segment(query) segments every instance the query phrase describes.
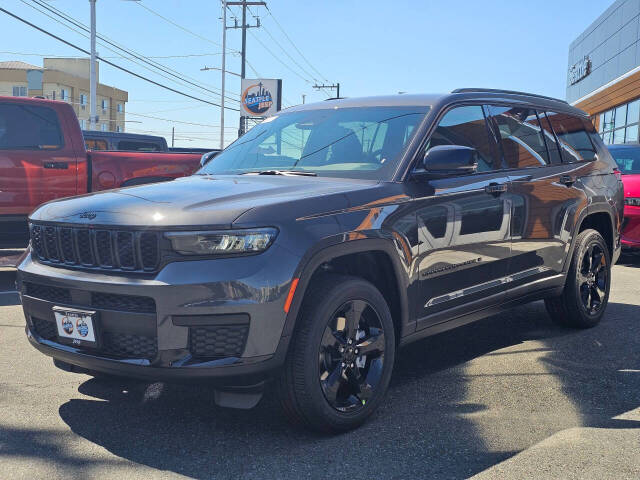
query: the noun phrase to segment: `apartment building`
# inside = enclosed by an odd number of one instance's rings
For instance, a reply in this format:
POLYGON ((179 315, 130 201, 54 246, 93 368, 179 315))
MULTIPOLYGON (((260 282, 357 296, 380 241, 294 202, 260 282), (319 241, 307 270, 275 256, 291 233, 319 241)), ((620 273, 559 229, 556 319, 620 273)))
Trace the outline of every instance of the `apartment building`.
MULTIPOLYGON (((81 128, 89 130, 90 103, 90 86, 89 82, 90 62, 88 58, 44 58, 42 67, 19 61, 10 61, 0 62, 0 95, 15 96, 41 96, 51 99, 66 101, 72 104, 80 122, 81 128)), ((96 127, 98 130, 124 132, 125 128, 125 106, 128 99, 128 92, 114 87, 102 84, 98 80, 97 91, 97 107, 96 111, 98 119, 96 127)), ((96 74, 99 80, 99 62, 96 64, 96 74)))

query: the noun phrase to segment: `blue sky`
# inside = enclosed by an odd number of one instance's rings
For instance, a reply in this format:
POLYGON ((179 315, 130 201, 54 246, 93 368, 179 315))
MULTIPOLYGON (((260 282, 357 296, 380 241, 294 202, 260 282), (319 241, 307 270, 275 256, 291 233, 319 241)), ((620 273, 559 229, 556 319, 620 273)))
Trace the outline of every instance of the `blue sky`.
MULTIPOLYGON (((283 78, 284 105, 299 104, 304 93, 307 102, 323 100, 327 95, 310 87, 316 81, 340 82, 342 96, 360 96, 407 92, 442 92, 465 86, 502 88, 527 91, 565 98, 568 45, 613 2, 606 0, 542 0, 535 2, 520 0, 469 1, 465 0, 382 1, 378 0, 272 0, 268 2, 271 14, 261 6, 251 9, 260 16, 263 28, 249 30, 247 60, 263 78, 283 78), (308 61, 302 58, 279 28, 278 23, 308 61), (264 45, 280 59, 274 58, 264 45)), ((199 70, 206 65, 220 67, 221 38, 220 5, 216 0, 97 0, 98 32, 139 53, 154 59, 211 90, 218 91, 221 83, 220 72, 199 70), (145 6, 198 35, 192 35, 151 13, 145 6)), ((220 110, 155 87, 101 63, 99 81, 129 91, 128 116, 127 130, 170 136, 171 127, 176 127, 176 146, 218 146, 220 110)), ((3 33, 0 60, 22 60, 41 66, 42 55, 77 56, 81 54, 0 12, 0 28, 3 33)), ((31 0, 0 1, 3 7, 87 49, 90 41, 27 5, 31 0)), ((178 85, 122 58, 110 58, 114 62, 192 95, 219 103, 219 95, 178 85)), ((85 24, 89 24, 89 2, 85 0, 55 0, 47 3, 85 24)), ((235 138, 238 114, 229 110, 225 118, 227 143, 235 138)), ((239 50, 241 38, 240 30, 227 30, 228 49, 239 50)), ((239 77, 227 75, 228 94, 237 98, 240 92, 239 77)), ((226 70, 240 72, 239 56, 229 55, 226 70)), ((117 55, 99 45, 100 56, 111 57, 117 55)), ((248 67, 247 77, 254 76, 248 67)))

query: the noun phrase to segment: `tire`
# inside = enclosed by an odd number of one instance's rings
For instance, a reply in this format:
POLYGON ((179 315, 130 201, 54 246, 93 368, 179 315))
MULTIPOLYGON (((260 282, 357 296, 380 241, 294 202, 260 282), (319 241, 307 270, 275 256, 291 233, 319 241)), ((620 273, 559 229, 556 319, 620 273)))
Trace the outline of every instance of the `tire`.
POLYGON ((548 313, 554 322, 563 326, 583 329, 593 327, 599 323, 606 309, 610 292, 611 276, 611 258, 605 240, 598 231, 591 229, 586 229, 578 235, 564 289, 560 296, 546 299, 545 303, 548 313))
POLYGON ((381 294, 374 285, 360 278, 338 275, 325 275, 312 283, 307 290, 309 294, 304 300, 285 365, 278 382, 278 391, 281 404, 286 415, 292 423, 323 432, 343 432, 358 427, 373 413, 383 400, 392 372, 396 348, 394 327, 389 307, 381 294), (353 343, 347 342, 351 336, 353 343), (369 355, 361 355, 366 350, 369 355))

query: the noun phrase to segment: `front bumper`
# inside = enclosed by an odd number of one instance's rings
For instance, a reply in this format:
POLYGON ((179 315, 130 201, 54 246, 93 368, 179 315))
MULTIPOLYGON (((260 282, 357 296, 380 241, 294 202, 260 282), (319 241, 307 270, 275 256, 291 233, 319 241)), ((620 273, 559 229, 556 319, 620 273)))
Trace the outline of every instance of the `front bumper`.
POLYGON ((624 216, 623 225, 621 233, 621 242, 624 248, 640 248, 640 207, 626 205, 624 211, 624 216))
POLYGON ((206 379, 214 385, 229 386, 254 385, 273 375, 284 361, 289 338, 282 336, 286 315, 283 309, 291 279, 300 259, 275 245, 262 255, 222 259, 175 262, 167 265, 152 278, 133 274, 129 276, 83 271, 45 265, 34 261, 29 254, 18 267, 17 279, 27 324, 27 335, 31 344, 43 353, 68 364, 99 372, 148 380, 177 382, 206 379), (97 330, 101 339, 95 348, 63 344, 58 340, 53 309, 54 305, 96 311, 97 330))

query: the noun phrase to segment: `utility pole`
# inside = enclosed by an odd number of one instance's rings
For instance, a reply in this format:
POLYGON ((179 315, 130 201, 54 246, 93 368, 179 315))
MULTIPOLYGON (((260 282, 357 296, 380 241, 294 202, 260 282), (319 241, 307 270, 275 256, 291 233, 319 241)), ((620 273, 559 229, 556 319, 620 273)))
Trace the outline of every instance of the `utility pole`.
POLYGON ((96 130, 97 110, 97 97, 96 92, 97 88, 96 67, 96 0, 89 0, 91 12, 90 15, 90 41, 91 45, 90 74, 90 130, 96 130))
MULTIPOLYGON (((249 28, 260 28, 260 19, 256 18, 256 25, 248 25, 246 19, 246 11, 248 6, 266 6, 266 2, 262 1, 249 1, 243 0, 241 1, 231 1, 227 2, 227 5, 234 6, 242 6, 242 22, 241 26, 236 25, 229 27, 234 29, 238 28, 242 29, 241 67, 241 79, 247 78, 245 75, 246 71, 246 30, 249 28)), ((242 136, 245 131, 245 119, 241 111, 238 136, 242 136)))
POLYGON ((302 104, 305 104, 306 98, 306 94, 302 94, 302 104))
POLYGON ((337 84, 327 85, 323 85, 325 84, 319 85, 317 84, 313 85, 314 90, 315 89, 324 89, 322 88, 336 89, 336 97, 334 98, 341 98, 340 95, 340 83, 335 83, 337 84))
POLYGON ((175 141, 175 126, 173 126, 172 129, 172 135, 171 146, 172 148, 176 145, 174 145, 175 141))
POLYGON ((226 0, 222 0, 223 17, 222 18, 222 30, 223 34, 222 43, 222 55, 221 78, 221 109, 220 142, 220 150, 224 150, 224 121, 225 97, 226 57, 226 32, 227 28, 226 23, 226 16, 227 4, 226 0))

